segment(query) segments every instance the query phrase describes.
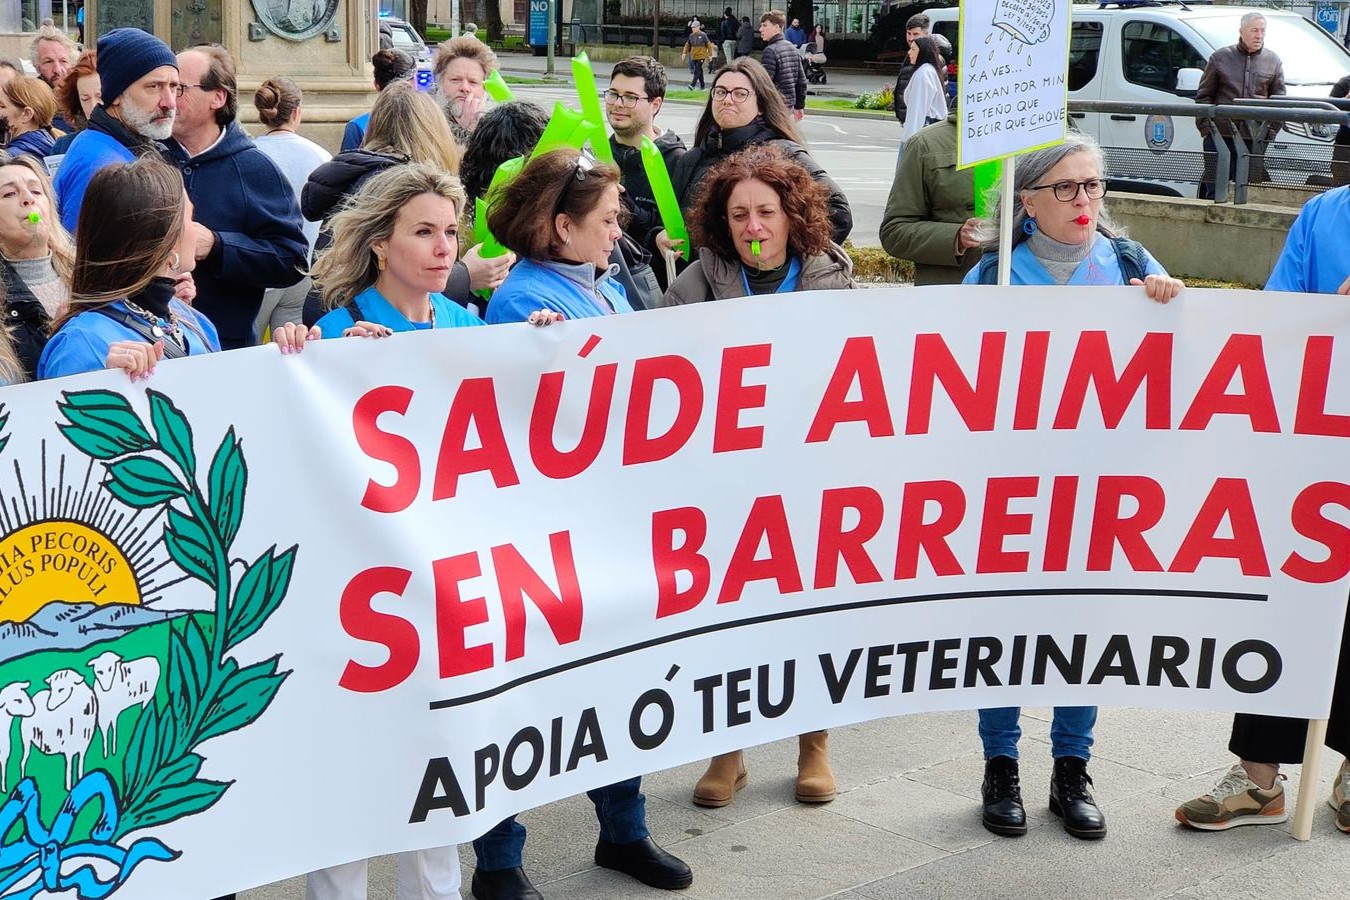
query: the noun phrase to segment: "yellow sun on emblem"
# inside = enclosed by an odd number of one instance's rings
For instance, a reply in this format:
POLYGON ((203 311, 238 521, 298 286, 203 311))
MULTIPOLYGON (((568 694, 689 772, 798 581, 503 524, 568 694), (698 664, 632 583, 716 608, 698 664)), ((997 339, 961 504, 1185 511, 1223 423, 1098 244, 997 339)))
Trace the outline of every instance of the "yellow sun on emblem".
POLYGON ((134 567, 114 541, 85 523, 57 519, 30 523, 0 538, 0 621, 25 621, 49 602, 139 605, 142 601, 141 589, 134 567))

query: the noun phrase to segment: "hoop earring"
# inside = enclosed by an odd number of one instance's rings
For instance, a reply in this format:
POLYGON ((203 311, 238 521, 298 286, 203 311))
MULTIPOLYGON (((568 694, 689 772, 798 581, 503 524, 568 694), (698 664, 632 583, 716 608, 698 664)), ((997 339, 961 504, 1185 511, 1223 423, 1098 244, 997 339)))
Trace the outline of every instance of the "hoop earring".
POLYGON ((1034 217, 1028 216, 1024 221, 1022 225, 1022 230, 1027 237, 1035 234, 1038 229, 1038 225, 1036 220, 1034 217))
POLYGON ((177 272, 179 270, 181 259, 179 253, 176 251, 172 251, 171 258, 168 263, 170 271, 177 272))

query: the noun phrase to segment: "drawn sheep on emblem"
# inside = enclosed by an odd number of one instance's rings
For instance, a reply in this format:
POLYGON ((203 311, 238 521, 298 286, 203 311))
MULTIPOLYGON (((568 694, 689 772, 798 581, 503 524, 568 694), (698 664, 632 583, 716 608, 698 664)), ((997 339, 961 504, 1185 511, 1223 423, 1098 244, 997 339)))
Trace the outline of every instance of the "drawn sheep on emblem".
POLYGON ((31 717, 35 711, 34 701, 27 693, 30 682, 15 682, 0 688, 0 794, 7 790, 6 771, 11 746, 10 742, 13 719, 31 717))
POLYGON ((97 701, 97 723, 102 732, 103 755, 106 760, 117 750, 116 730, 118 720, 122 712, 133 706, 145 707, 153 700, 160 676, 160 662, 152 656, 125 661, 116 653, 107 650, 87 664, 94 670, 95 680, 93 691, 97 701))
POLYGON ((52 673, 46 680, 49 689, 38 692, 32 699, 35 712, 21 720, 21 734, 25 745, 21 765, 25 776, 29 752, 35 747, 44 754, 65 756, 66 790, 70 789, 79 776, 97 723, 96 696, 77 671, 62 668, 52 673))

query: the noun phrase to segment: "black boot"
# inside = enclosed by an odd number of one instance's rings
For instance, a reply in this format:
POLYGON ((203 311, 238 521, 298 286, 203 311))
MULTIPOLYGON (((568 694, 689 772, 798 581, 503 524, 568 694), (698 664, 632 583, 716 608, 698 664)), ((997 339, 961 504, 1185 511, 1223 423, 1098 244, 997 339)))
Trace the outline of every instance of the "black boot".
POLYGON ((1020 792, 1018 760, 1005 756, 996 756, 986 761, 985 772, 982 788, 983 807, 982 822, 986 829, 999 835, 1020 836, 1027 832, 1026 816, 1020 792))
POLYGON ((1062 757, 1055 759, 1049 799, 1049 807, 1052 813, 1063 818, 1065 830, 1072 836, 1083 839, 1099 839, 1106 835, 1106 825, 1104 817, 1087 786, 1093 781, 1086 771, 1087 761, 1077 757, 1062 757))
POLYGON ((521 867, 510 868, 510 869, 487 871, 476 869, 471 882, 471 896, 477 900, 543 900, 542 894, 537 890, 521 867))
POLYGON ((660 848, 648 837, 641 840, 622 844, 617 844, 601 839, 597 843, 594 857, 597 865, 624 873, 651 887, 668 890, 677 890, 689 887, 693 881, 693 876, 688 864, 660 848))

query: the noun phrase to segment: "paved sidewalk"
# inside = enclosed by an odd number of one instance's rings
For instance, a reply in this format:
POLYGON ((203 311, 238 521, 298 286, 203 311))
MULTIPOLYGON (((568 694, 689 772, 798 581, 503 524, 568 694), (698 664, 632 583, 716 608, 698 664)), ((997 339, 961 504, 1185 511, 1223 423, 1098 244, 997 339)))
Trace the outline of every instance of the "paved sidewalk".
MULTIPOLYGON (((613 898, 751 900, 937 898, 1182 898, 1214 900, 1345 897, 1350 883, 1350 837, 1336 831, 1326 797, 1340 757, 1328 751, 1324 758, 1312 841, 1293 841, 1286 825, 1242 827, 1223 834, 1183 830, 1171 817, 1178 802, 1208 790, 1232 761, 1226 750, 1229 716, 1140 709, 1102 710, 1090 772, 1110 830, 1104 841, 1086 842, 1069 837, 1044 805, 1051 768, 1048 742, 1050 710, 1025 711, 1021 774, 1032 830, 1023 838, 1001 838, 984 831, 979 822, 979 789, 983 763, 974 712, 914 715, 841 728, 831 733, 831 751, 840 794, 831 804, 812 807, 794 803, 795 739, 748 751, 749 785, 728 808, 707 811, 691 805, 690 793, 704 766, 700 762, 644 778, 654 839, 690 863, 696 876, 692 888, 674 895, 652 889, 593 865, 594 816, 585 796, 554 803, 521 816, 531 830, 525 861, 532 878, 550 900, 613 898)), ((302 900, 303 878, 241 894, 243 900, 302 900)), ((370 900, 393 900, 392 859, 372 864, 370 900)), ((461 847, 466 899, 473 858, 470 847, 461 847)), ((1286 788, 1291 805, 1298 789, 1298 767, 1289 767, 1286 788)))

